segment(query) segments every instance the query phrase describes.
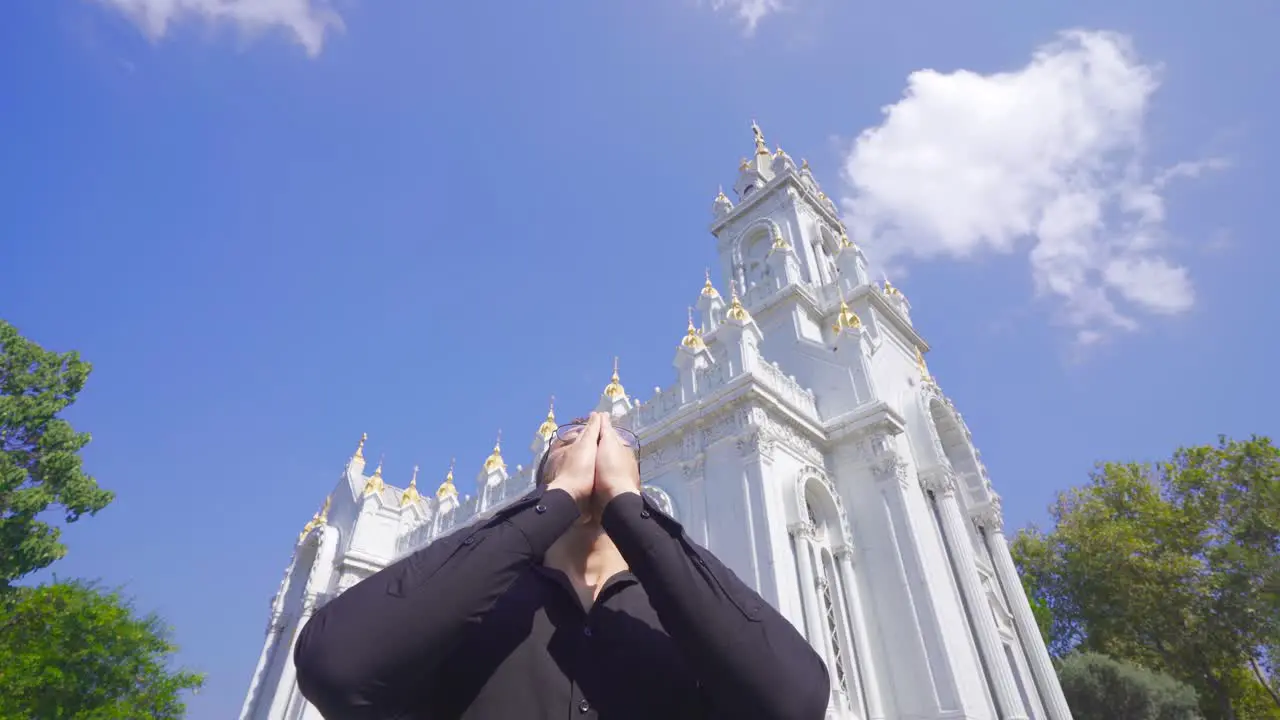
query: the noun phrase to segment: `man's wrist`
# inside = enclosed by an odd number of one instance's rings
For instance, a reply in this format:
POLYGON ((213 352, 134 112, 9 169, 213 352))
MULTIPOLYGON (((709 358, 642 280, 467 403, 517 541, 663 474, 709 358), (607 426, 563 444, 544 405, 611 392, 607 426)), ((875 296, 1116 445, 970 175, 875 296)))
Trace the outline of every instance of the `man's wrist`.
POLYGON ((617 490, 609 490, 601 493, 601 508, 607 507, 611 502, 619 497, 626 495, 640 495, 639 488, 622 488, 617 490))

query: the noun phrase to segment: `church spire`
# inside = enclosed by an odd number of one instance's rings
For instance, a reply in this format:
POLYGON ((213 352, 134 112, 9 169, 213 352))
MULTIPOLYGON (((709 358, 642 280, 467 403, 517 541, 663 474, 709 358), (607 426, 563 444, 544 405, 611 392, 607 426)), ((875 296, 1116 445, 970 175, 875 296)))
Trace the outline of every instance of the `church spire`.
POLYGON ((421 499, 421 495, 416 486, 416 479, 420 468, 416 464, 413 468, 411 480, 408 486, 402 494, 400 503, 402 507, 408 506, 416 503, 421 499))
POLYGON ((771 154, 767 147, 762 131, 756 121, 752 120, 751 126, 755 143, 755 151, 756 155, 768 156, 771 154))
POLYGON ((537 431, 537 435, 544 441, 550 438, 555 431, 557 426, 554 410, 555 397, 551 395, 547 416, 537 431))
POLYGON ((385 483, 382 476, 383 466, 383 460, 381 457, 375 469, 373 474, 366 483, 363 492, 365 496, 380 494, 385 487, 385 483))
POLYGON ((610 383, 603 389, 603 395, 611 400, 617 400, 625 397, 625 390, 620 381, 618 370, 618 358, 614 357, 613 371, 610 383))
POLYGON ((454 472, 455 460, 451 459, 448 472, 444 480, 439 487, 436 494, 438 500, 442 501, 448 498, 456 498, 458 494, 454 481, 454 472))
POLYGON ((485 473, 491 473, 500 470, 505 470, 506 466, 501 453, 501 432, 499 429, 496 440, 490 455, 486 459, 483 466, 485 473))

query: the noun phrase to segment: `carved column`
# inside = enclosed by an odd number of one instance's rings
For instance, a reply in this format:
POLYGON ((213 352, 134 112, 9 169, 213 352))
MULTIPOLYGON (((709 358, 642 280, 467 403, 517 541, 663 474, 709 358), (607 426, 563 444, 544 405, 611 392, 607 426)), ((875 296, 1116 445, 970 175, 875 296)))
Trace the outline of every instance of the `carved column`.
POLYGON ((868 720, 885 720, 874 657, 869 642, 865 616, 853 567, 852 548, 844 547, 836 553, 836 561, 844 589, 851 623, 852 638, 856 656, 854 665, 859 678, 867 713, 868 720))
POLYGON ((956 497, 956 480, 954 475, 945 472, 931 474, 922 480, 925 489, 933 493, 939 509, 945 542, 953 555, 957 580, 968 606, 974 632, 988 671, 1001 717, 1007 720, 1026 720, 1027 716, 997 630, 988 599, 983 591, 966 525, 956 497))
POLYGON ((975 520, 983 530, 984 539, 991 554, 997 578, 1014 617, 1016 628, 1042 701, 1050 720, 1072 720, 1072 716, 1064 696, 1059 679, 1051 661, 1003 533, 1003 520, 999 498, 995 499, 975 515, 975 520))
MULTIPOLYGON (((805 613, 806 632, 810 643, 824 660, 824 664, 830 662, 831 655, 828 635, 823 624, 824 614, 819 602, 816 576, 813 561, 812 539, 815 529, 811 523, 801 522, 791 526, 790 531, 794 539, 801 586, 800 591, 805 613)), ((832 677, 831 690, 832 699, 838 694, 837 684, 832 677)))

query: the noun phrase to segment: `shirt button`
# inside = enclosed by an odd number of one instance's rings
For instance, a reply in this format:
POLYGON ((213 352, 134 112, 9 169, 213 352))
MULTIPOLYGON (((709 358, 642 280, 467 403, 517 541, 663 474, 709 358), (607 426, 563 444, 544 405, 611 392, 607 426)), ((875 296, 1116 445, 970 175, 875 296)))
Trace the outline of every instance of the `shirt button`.
POLYGON ((650 512, 647 510, 642 510, 640 513, 640 517, 646 519, 650 517, 650 512))
POLYGON ((585 699, 580 701, 579 706, 578 706, 580 713, 586 713, 590 710, 590 706, 589 702, 585 699))
POLYGON ((584 626, 583 632, 586 637, 591 637, 592 635, 592 630, 590 626, 586 626, 585 628, 584 626))
POLYGON ((539 503, 534 508, 537 513, 544 513, 547 511, 547 507, 543 504, 539 503))
POLYGON ((470 537, 465 538, 463 542, 466 545, 470 545, 474 543, 475 542, 474 537, 468 536, 470 537))

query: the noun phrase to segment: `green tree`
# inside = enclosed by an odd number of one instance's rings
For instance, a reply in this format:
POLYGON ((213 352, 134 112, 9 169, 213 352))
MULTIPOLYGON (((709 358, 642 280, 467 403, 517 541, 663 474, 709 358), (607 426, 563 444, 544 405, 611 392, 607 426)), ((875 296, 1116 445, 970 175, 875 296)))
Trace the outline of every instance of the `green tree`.
POLYGON ((1051 532, 1023 531, 1014 542, 1014 553, 1035 599, 1050 608, 1050 650, 1060 657, 1073 649, 1101 652, 1165 672, 1197 689, 1205 717, 1222 720, 1280 716, 1280 697, 1277 693, 1273 649, 1280 646, 1280 452, 1267 438, 1255 437, 1243 442, 1221 439, 1217 445, 1179 449, 1169 461, 1153 464, 1100 464, 1086 486, 1061 494, 1051 512, 1056 526, 1051 532))
POLYGON ((200 688, 204 677, 184 670, 171 670, 168 662, 175 649, 168 639, 168 630, 155 615, 139 616, 119 593, 103 591, 88 583, 72 582, 33 587, 17 587, 0 597, 0 720, 176 720, 185 716, 182 692, 200 688))
POLYGON ((48 566, 66 553, 58 529, 36 518, 50 509, 60 507, 66 522, 74 522, 85 514, 93 515, 112 501, 114 494, 98 487, 93 478, 83 472, 79 453, 91 439, 87 433, 78 433, 59 415, 71 405, 83 387, 92 367, 74 352, 60 353, 48 351, 20 335, 12 325, 0 319, 0 592, 4 592, 16 579, 48 566))
POLYGON ((1064 694, 1075 720, 1201 720, 1199 704, 1195 690, 1165 674, 1155 672, 1096 653, 1072 653, 1062 660, 1059 675, 1064 694))

